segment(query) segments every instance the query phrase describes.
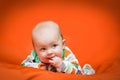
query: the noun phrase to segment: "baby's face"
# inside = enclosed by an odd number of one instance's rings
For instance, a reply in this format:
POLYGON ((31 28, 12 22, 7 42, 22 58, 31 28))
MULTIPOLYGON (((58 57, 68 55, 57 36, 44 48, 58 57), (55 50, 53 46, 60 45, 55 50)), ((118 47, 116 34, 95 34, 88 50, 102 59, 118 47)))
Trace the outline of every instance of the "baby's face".
POLYGON ((47 35, 48 36, 44 35, 42 35, 37 39, 41 39, 39 40, 35 40, 34 43, 34 47, 38 56, 42 62, 46 63, 50 62, 48 61, 57 56, 58 57, 62 57, 62 50, 64 47, 64 42, 61 37, 60 35, 49 35, 51 36, 47 35))

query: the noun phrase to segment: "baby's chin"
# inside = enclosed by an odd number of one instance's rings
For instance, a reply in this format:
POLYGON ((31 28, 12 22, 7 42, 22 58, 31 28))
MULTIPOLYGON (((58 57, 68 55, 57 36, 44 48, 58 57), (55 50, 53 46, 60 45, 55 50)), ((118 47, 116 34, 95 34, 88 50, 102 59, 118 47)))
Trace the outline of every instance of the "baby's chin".
POLYGON ((54 57, 45 58, 44 60, 40 60, 44 63, 49 63, 49 61, 53 59, 53 58, 57 56, 52 56, 54 57))
POLYGON ((45 64, 49 64, 49 61, 40 61, 45 64))
POLYGON ((51 56, 53 57, 48 57, 40 61, 47 64, 47 62, 48 64, 50 60, 53 60, 53 58, 58 57, 60 56, 51 56))

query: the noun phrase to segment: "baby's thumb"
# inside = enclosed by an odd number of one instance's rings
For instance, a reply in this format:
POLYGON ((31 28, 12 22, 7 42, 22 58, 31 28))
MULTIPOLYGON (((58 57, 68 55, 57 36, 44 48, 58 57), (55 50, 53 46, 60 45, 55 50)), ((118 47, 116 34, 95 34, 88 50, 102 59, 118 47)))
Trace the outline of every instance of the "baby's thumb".
POLYGON ((50 60, 49 61, 50 64, 54 64, 54 61, 50 60))

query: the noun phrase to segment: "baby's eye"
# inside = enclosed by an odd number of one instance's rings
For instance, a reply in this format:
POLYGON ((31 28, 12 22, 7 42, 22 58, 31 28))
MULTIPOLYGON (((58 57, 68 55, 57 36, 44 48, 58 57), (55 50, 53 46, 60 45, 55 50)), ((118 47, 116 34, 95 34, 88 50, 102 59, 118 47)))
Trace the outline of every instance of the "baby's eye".
POLYGON ((41 48, 40 51, 45 51, 47 49, 45 48, 41 48))
POLYGON ((57 46, 57 44, 55 44, 51 47, 54 48, 58 47, 57 46))

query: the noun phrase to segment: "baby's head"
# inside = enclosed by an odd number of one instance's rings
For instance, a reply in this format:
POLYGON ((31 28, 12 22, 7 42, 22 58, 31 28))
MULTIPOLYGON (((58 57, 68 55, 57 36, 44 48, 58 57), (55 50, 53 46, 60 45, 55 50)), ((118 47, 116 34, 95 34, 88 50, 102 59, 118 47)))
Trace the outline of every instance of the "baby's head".
POLYGON ((56 56, 61 57, 62 57, 62 50, 64 47, 65 38, 64 40, 61 33, 61 32, 58 25, 54 22, 52 21, 45 21, 43 22, 42 22, 36 25, 37 26, 33 29, 32 34, 33 46, 38 56, 42 62, 47 63, 48 63, 48 61, 52 58, 56 56))

